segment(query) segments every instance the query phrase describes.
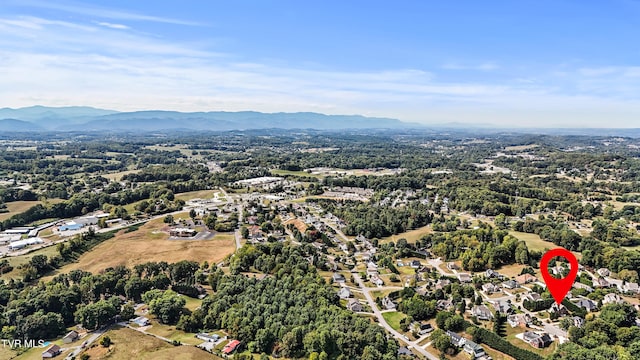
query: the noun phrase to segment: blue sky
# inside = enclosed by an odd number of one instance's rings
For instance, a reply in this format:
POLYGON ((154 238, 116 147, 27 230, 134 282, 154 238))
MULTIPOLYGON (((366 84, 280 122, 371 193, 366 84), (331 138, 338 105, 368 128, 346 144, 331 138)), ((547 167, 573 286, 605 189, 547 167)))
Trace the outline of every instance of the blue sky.
POLYGON ((358 114, 390 117, 433 125, 452 122, 517 126, 598 127, 640 127, 640 0, 401 1, 268 1, 264 0, 204 1, 101 1, 3 0, 0 4, 0 107, 85 105, 120 110, 161 109, 187 111, 229 110, 286 111, 314 111, 332 114, 358 114))

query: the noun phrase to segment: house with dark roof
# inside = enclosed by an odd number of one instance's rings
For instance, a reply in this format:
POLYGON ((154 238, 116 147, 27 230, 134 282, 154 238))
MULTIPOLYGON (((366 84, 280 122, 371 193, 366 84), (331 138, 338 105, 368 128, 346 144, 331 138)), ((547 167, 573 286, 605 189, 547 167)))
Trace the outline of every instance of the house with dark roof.
POLYGON ((348 303, 347 304, 347 309, 352 311, 355 312, 361 312, 363 309, 362 304, 356 299, 349 299, 348 303))
POLYGON ((533 347, 540 349, 549 346, 553 341, 550 336, 546 333, 539 334, 532 332, 528 331, 523 334, 523 340, 529 344, 533 347))
POLYGON ((387 310, 395 310, 396 308, 396 304, 387 296, 385 296, 382 300, 382 306, 387 310))
POLYGON ((445 331, 450 338, 452 344, 457 347, 463 347, 467 340, 456 333, 449 330, 445 331))
POLYGON ((508 280, 504 282, 503 281, 502 285, 504 288, 509 289, 515 289, 520 287, 519 283, 517 281, 513 280, 508 280))
POLYGON ((398 353, 399 357, 401 355, 412 357, 415 357, 415 355, 411 350, 406 347, 403 346, 398 348, 398 353))
POLYGON ((73 330, 68 333, 62 338, 63 343, 67 344, 77 340, 78 338, 79 340, 79 334, 74 330, 73 330))
POLYGON ((512 328, 517 327, 519 326, 524 327, 530 326, 533 320, 531 316, 530 315, 526 313, 521 313, 523 314, 514 314, 507 316, 507 320, 509 324, 512 328))
POLYGON ((58 355, 62 352, 61 348, 57 345, 53 344, 44 351, 42 353, 42 358, 52 358, 58 355))
POLYGON ((338 272, 334 273, 332 277, 333 281, 333 282, 338 283, 344 283, 346 280, 344 276, 340 273, 336 273, 338 272))
POLYGON ((593 301, 589 299, 580 299, 574 304, 576 305, 582 308, 583 308, 589 312, 593 312, 597 310, 597 304, 593 301))
POLYGON ((466 340, 463 349, 466 353, 470 354, 474 359, 485 355, 486 354, 484 350, 481 346, 474 342, 470 340, 466 340))

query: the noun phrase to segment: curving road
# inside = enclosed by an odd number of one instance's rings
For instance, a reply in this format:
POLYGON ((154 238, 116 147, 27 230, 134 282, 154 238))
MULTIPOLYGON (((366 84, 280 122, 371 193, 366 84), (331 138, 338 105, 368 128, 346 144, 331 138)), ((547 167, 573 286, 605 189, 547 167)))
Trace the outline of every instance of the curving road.
MULTIPOLYGON (((375 291, 381 288, 367 288, 358 273, 354 273, 354 279, 358 284, 375 316, 377 317, 379 325, 383 327, 388 332, 394 336, 400 343, 405 343, 428 359, 433 360, 440 360, 436 356, 430 353, 418 344, 424 338, 421 338, 415 341, 409 341, 400 333, 391 327, 386 321, 382 315, 382 314, 369 291, 375 291)), ((395 287, 395 289, 401 289, 401 287, 395 287)))

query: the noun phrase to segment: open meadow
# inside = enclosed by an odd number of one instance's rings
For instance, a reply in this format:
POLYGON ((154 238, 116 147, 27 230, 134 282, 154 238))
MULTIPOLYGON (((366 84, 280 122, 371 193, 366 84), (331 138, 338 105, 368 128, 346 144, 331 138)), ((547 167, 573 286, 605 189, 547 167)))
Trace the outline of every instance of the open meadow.
POLYGON ((227 233, 217 233, 212 240, 168 240, 168 234, 161 231, 165 226, 162 217, 148 222, 135 231, 127 233, 121 231, 113 238, 105 241, 81 256, 76 263, 70 264, 58 270, 57 273, 80 269, 92 272, 98 272, 109 267, 120 265, 131 267, 137 264, 153 261, 166 261, 171 263, 183 260, 192 260, 198 262, 207 261, 211 263, 216 263, 235 251, 234 235, 227 233))

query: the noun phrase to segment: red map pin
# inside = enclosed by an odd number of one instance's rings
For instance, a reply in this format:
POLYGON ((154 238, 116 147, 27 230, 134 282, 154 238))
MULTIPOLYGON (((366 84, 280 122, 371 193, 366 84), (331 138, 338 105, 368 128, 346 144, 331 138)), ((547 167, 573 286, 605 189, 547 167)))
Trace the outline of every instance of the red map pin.
POLYGON ((540 269, 545 282, 551 294, 557 303, 560 304, 572 286, 578 273, 578 262, 575 256, 569 251, 563 248, 556 248, 545 253, 542 258, 540 264, 540 269), (561 279, 556 278, 549 274, 548 267, 549 261, 555 257, 562 257, 568 260, 570 264, 570 270, 568 275, 561 279))

